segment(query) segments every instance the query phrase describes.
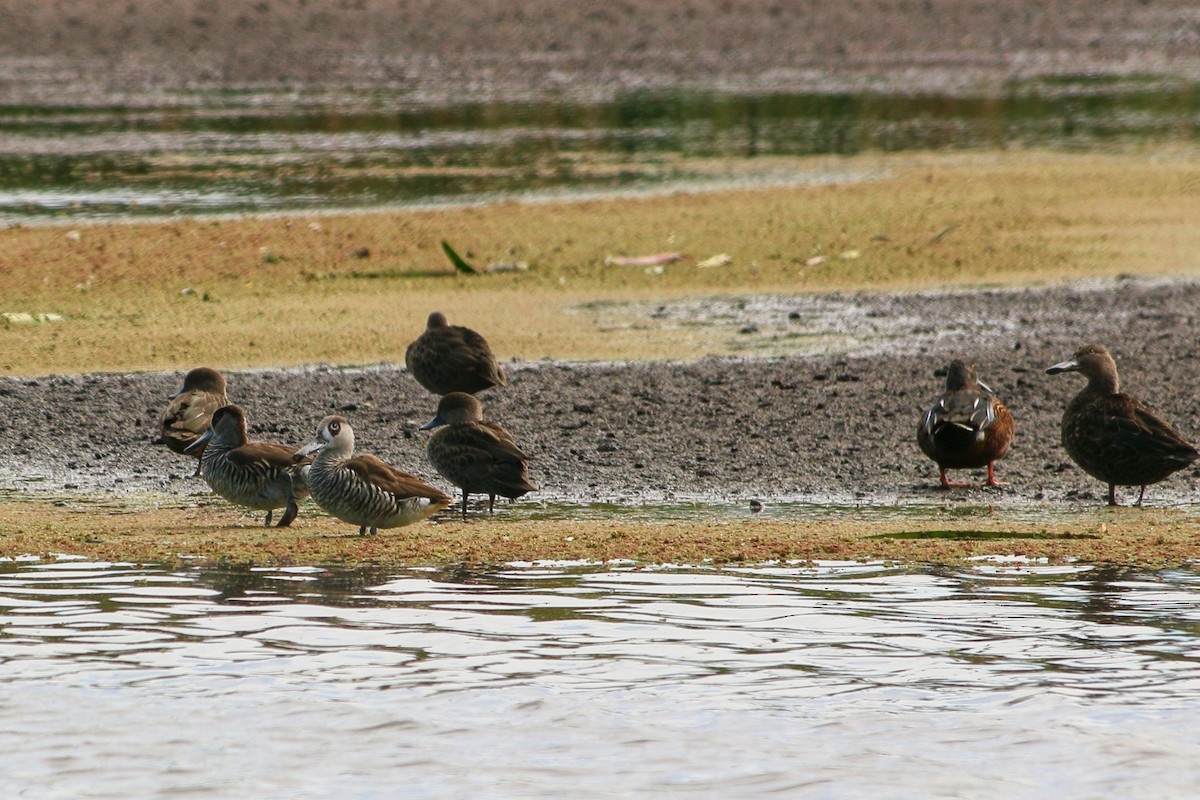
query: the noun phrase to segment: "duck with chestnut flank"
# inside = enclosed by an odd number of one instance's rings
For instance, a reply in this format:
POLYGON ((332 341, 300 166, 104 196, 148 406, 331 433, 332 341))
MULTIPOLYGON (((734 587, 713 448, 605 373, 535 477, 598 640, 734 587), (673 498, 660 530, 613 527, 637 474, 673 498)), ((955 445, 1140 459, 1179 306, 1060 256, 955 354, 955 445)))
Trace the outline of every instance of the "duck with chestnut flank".
POLYGON ((470 493, 483 493, 489 496, 489 513, 494 513, 494 502, 497 495, 514 499, 538 488, 528 481, 527 467, 528 457, 518 448, 511 434, 497 423, 483 420, 481 403, 471 394, 456 392, 444 396, 440 401, 434 418, 420 430, 437 429, 428 442, 427 452, 431 462, 440 474, 462 489, 462 517, 466 519, 470 493))
POLYGON ((1109 351, 1103 345, 1087 344, 1077 350, 1071 358, 1047 368, 1046 373, 1081 372, 1089 382, 1068 404, 1063 415, 1061 427, 1062 444, 1072 459, 1089 475, 1108 484, 1108 505, 1118 505, 1115 493, 1116 486, 1140 486, 1137 506, 1142 505, 1146 486, 1160 481, 1193 463, 1200 455, 1194 445, 1144 403, 1120 391, 1117 368, 1109 351))
POLYGON ((964 483, 951 483, 947 476, 947 469, 964 469, 987 468, 987 486, 1003 485, 995 479, 994 462, 1006 453, 1014 434, 1014 424, 1012 416, 987 385, 978 380, 976 367, 955 359, 948 367, 946 374, 946 390, 935 399, 923 417, 917 431, 918 444, 924 453, 939 465, 941 485, 946 488, 969 486, 964 483))
POLYGON ((211 417, 217 409, 228 404, 226 393, 226 381, 220 373, 213 369, 203 367, 193 369, 186 374, 182 388, 168 397, 171 401, 161 414, 159 422, 159 435, 152 443, 165 445, 173 452, 192 455, 198 460, 195 475, 200 476, 203 447, 191 448, 197 439, 209 429, 211 417))
POLYGON ((237 505, 267 512, 263 523, 270 526, 274 509, 285 508, 276 527, 288 527, 297 516, 298 502, 308 496, 307 477, 309 466, 295 462, 296 448, 281 444, 248 441, 245 414, 237 405, 227 405, 215 410, 210 428, 191 445, 203 451, 201 462, 201 475, 216 494, 237 505))
POLYGON ((463 326, 449 325, 444 314, 436 311, 429 315, 426 330, 407 347, 405 359, 408 370, 423 387, 437 395, 445 395, 454 392, 476 393, 497 385, 504 385, 506 380, 486 339, 475 331, 463 326))
POLYGON ((301 448, 293 456, 298 460, 316 453, 308 475, 308 484, 312 498, 329 514, 359 527, 359 535, 376 534, 379 528, 393 528, 415 523, 450 505, 452 501, 450 497, 415 476, 399 471, 371 454, 354 455, 355 434, 346 418, 333 415, 323 419, 317 428, 317 441, 301 448))

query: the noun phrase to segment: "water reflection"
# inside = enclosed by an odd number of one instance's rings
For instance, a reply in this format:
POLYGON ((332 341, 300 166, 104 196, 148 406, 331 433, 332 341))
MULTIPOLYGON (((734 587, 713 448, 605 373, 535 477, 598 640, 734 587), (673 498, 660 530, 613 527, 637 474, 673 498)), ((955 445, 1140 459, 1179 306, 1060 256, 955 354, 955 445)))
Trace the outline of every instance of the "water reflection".
POLYGON ((895 95, 868 92, 745 94, 698 91, 625 91, 606 104, 562 101, 474 103, 434 108, 396 97, 325 99, 319 104, 217 95, 163 108, 0 107, 0 220, 18 221, 46 216, 89 217, 334 208, 476 200, 535 192, 643 190, 671 186, 807 180, 794 158, 810 155, 1025 146, 1088 149, 1148 142, 1194 141, 1200 129, 1200 94, 1195 86, 1134 78, 1116 82, 1082 78, 1012 85, 999 92, 981 96, 895 95))
POLYGON ((1057 797, 1070 785, 1072 797, 1185 796, 1200 769, 1200 727, 1189 701, 1200 690, 1198 574, 1034 564, 993 558, 970 569, 900 569, 878 564, 771 565, 744 569, 638 568, 633 565, 514 564, 485 570, 167 569, 81 562, 9 564, 0 574, 0 705, 7 723, 0 733, 0 793, 5 796, 436 797, 788 796, 793 797, 1057 797))

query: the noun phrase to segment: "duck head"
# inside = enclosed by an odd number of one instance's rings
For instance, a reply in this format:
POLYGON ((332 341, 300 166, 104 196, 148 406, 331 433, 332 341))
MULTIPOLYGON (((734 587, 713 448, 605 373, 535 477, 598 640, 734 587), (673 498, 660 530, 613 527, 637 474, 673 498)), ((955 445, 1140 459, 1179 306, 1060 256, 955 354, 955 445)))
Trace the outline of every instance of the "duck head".
POLYGON ((1057 374, 1065 372, 1079 372, 1089 379, 1088 389, 1114 394, 1119 391, 1119 380, 1115 362, 1108 350, 1101 344, 1086 344, 1079 348, 1070 359, 1056 364, 1046 369, 1047 374, 1057 374))
POLYGON ((954 360, 948 365, 946 373, 946 390, 955 391, 977 384, 977 373, 975 364, 969 365, 960 360, 954 360))
POLYGON ((226 381, 220 373, 210 368, 202 367, 190 370, 185 376, 182 388, 173 394, 169 395, 169 399, 174 399, 187 392, 194 391, 204 391, 216 394, 226 394, 226 381))
POLYGON ((331 415, 323 419, 318 426, 317 430, 316 441, 304 446, 297 450, 293 457, 295 461, 301 461, 311 455, 320 451, 324 451, 334 456, 347 457, 353 454, 355 441, 354 433, 348 421, 343 417, 336 415, 331 415))
POLYGON ((445 425, 482 421, 482 406, 478 399, 472 395, 462 392, 454 392, 443 396, 439 403, 435 417, 425 425, 421 426, 420 430, 430 430, 445 425))

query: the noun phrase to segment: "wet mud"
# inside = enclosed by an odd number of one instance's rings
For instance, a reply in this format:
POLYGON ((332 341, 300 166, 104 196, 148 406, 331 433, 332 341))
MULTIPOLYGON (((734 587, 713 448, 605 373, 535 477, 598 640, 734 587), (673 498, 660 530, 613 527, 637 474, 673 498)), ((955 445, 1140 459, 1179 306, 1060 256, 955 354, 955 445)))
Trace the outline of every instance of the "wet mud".
POLYGON ((673 87, 716 87, 745 91, 793 89, 901 91, 1005 90, 1011 83, 1062 75, 1144 79, 1148 75, 1195 76, 1200 70, 1194 39, 1194 4, 1183 0, 1026 3, 1019 0, 819 3, 811 0, 698 0, 684 4, 633 0, 623 3, 469 0, 395 4, 381 0, 252 3, 234 0, 98 0, 83 7, 69 0, 35 3, 0 0, 0 96, 12 103, 44 103, 48 95, 63 103, 130 105, 203 102, 207 93, 330 91, 371 101, 374 92, 402 93, 420 102, 529 96, 604 97, 620 92, 673 87))
MULTIPOLYGON (((668 325, 721 308, 712 324, 726 327, 729 337, 776 339, 791 326, 842 326, 842 334, 820 338, 824 351, 751 358, 708 357, 689 362, 507 363, 509 385, 481 394, 487 416, 504 424, 534 459, 529 473, 542 490, 530 499, 627 504, 696 500, 719 503, 825 502, 881 506, 944 501, 1019 507, 1030 504, 1102 504, 1106 489, 1072 464, 1059 444, 1059 422, 1065 402, 1084 384, 1078 375, 1047 376, 1043 368, 1066 357, 1085 340, 1105 343, 1117 358, 1124 390, 1149 402, 1193 440, 1200 435, 1200 400, 1195 387, 1200 361, 1200 282, 1119 280, 1093 284, 1012 290, 695 299, 629 308, 652 337, 656 325, 668 325), (943 384, 937 372, 954 357, 969 358, 1015 416, 1018 436, 996 471, 1005 488, 944 491, 938 487, 936 467, 918 449, 914 433, 921 413, 943 384)), ((185 499, 209 494, 201 479, 190 477, 195 463, 151 444, 159 412, 189 364, 176 373, 110 374, 0 379, 0 488, 38 495, 67 492, 118 498, 147 492, 185 499)), ((310 440, 321 417, 337 411, 353 421, 359 447, 449 490, 424 457, 426 434, 416 429, 432 417, 437 402, 400 366, 386 364, 362 369, 324 367, 227 373, 230 398, 247 410, 252 438, 299 445, 310 440)), ((1146 493, 1151 505, 1188 504, 1200 497, 1200 468, 1178 473, 1146 493)), ((982 480, 983 471, 955 473, 957 479, 982 480)))

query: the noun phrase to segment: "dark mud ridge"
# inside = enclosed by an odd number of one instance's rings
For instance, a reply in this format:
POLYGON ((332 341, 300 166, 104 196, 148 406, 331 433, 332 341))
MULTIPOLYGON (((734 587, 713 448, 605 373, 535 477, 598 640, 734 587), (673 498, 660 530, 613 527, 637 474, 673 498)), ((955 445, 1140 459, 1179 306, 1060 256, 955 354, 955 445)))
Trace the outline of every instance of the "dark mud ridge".
MULTIPOLYGON (((510 385, 483 395, 487 416, 505 424, 535 459, 530 471, 544 499, 627 503, 687 499, 745 504, 753 499, 889 505, 945 499, 1012 505, 1064 502, 1103 503, 1105 488, 1072 465, 1059 444, 1059 417, 1068 398, 1083 386, 1078 375, 1048 376, 1043 371, 1086 341, 1104 342, 1117 356, 1124 390, 1144 399, 1193 439, 1200 435, 1199 282, 1125 280, 1092 285, 996 291, 772 298, 770 303, 744 303, 746 318, 725 321, 752 330, 756 314, 803 316, 808 309, 840 301, 874 326, 870 340, 833 355, 748 359, 707 358, 685 363, 563 363, 509 364, 510 385), (996 470, 1006 488, 941 491, 935 468, 918 450, 914 436, 919 416, 943 383, 934 373, 955 356, 970 359, 1017 418, 1017 439, 996 470)), ((0 379, 0 488, 35 494, 208 493, 202 481, 190 477, 194 462, 149 444, 166 396, 178 387, 182 373, 152 373, 0 379)), ((400 366, 384 365, 365 369, 318 368, 229 373, 230 396, 247 410, 253 438, 299 444, 309 441, 323 415, 339 411, 353 421, 360 448, 450 490, 426 462, 421 425, 431 417, 436 403, 400 366)), ((1200 498, 1200 470, 1184 470, 1148 491, 1149 504, 1188 504, 1200 498)))

